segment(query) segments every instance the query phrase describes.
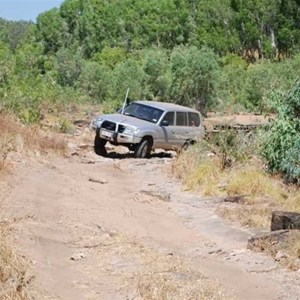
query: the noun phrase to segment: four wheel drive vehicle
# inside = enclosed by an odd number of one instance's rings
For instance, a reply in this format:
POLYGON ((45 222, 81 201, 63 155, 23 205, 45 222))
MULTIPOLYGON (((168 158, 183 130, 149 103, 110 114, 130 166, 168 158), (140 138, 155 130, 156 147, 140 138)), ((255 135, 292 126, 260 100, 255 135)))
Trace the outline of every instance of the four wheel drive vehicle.
POLYGON ((169 103, 149 101, 136 101, 131 103, 119 112, 114 114, 102 115, 96 117, 91 124, 96 133, 94 147, 97 154, 105 156, 106 154, 105 144, 109 141, 112 145, 120 145, 128 147, 130 151, 134 151, 134 158, 144 158, 148 157, 152 149, 157 148, 167 150, 174 150, 185 149, 191 144, 204 137, 203 119, 200 113, 193 109, 182 106, 169 103))

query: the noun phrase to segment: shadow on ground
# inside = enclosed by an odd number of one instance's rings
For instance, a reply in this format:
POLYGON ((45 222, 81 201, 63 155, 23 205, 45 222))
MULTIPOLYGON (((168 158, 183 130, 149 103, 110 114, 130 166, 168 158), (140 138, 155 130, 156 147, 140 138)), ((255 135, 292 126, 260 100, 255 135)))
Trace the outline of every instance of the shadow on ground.
MULTIPOLYGON (((122 153, 114 152, 116 151, 109 152, 109 150, 105 156, 106 158, 115 159, 125 159, 134 158, 133 152, 122 153)), ((172 153, 161 151, 163 152, 159 152, 153 153, 151 154, 148 159, 155 158, 172 158, 174 155, 172 153)))

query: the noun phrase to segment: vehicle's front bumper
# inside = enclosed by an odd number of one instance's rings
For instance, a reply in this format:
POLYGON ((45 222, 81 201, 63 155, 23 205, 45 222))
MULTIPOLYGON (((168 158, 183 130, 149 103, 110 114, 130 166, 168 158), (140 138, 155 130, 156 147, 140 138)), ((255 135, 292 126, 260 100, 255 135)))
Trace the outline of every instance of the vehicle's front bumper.
POLYGON ((130 135, 122 133, 113 132, 105 129, 99 128, 96 129, 96 134, 99 134, 100 138, 104 139, 111 142, 115 144, 135 144, 140 143, 140 142, 142 138, 134 135, 130 135))

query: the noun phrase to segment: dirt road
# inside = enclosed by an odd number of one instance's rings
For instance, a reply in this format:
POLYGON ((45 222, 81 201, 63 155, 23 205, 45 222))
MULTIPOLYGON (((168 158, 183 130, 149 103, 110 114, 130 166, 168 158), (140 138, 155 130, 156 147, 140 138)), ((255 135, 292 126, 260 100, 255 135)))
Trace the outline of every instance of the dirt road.
POLYGON ((12 181, 13 186, 4 203, 4 218, 16 220, 15 237, 20 250, 32 264, 32 268, 36 276, 35 283, 39 294, 38 299, 241 299, 300 299, 299 274, 283 271, 270 257, 249 252, 246 248, 247 240, 253 232, 242 230, 224 221, 215 215, 214 211, 218 201, 204 201, 196 195, 181 190, 180 183, 170 176, 169 171, 172 158, 157 155, 148 160, 136 160, 126 155, 112 155, 108 158, 102 158, 95 155, 90 146, 83 150, 76 150, 69 158, 58 158, 37 163, 32 162, 27 166, 20 167, 12 181))

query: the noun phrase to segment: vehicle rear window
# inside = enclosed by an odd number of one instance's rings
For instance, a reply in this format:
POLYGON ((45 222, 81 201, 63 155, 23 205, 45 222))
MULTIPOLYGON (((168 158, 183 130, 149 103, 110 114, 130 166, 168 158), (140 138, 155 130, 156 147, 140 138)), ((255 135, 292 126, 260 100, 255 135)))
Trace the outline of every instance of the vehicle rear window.
POLYGON ((168 112, 164 117, 163 121, 167 121, 169 125, 172 125, 170 126, 174 125, 174 118, 175 120, 174 116, 174 112, 168 112))
POLYGON ((176 115, 176 125, 179 126, 187 126, 187 114, 184 112, 177 112, 176 115))
POLYGON ((189 121, 189 126, 190 126, 194 127, 192 126, 199 127, 200 125, 200 119, 199 114, 191 112, 188 113, 189 121))

